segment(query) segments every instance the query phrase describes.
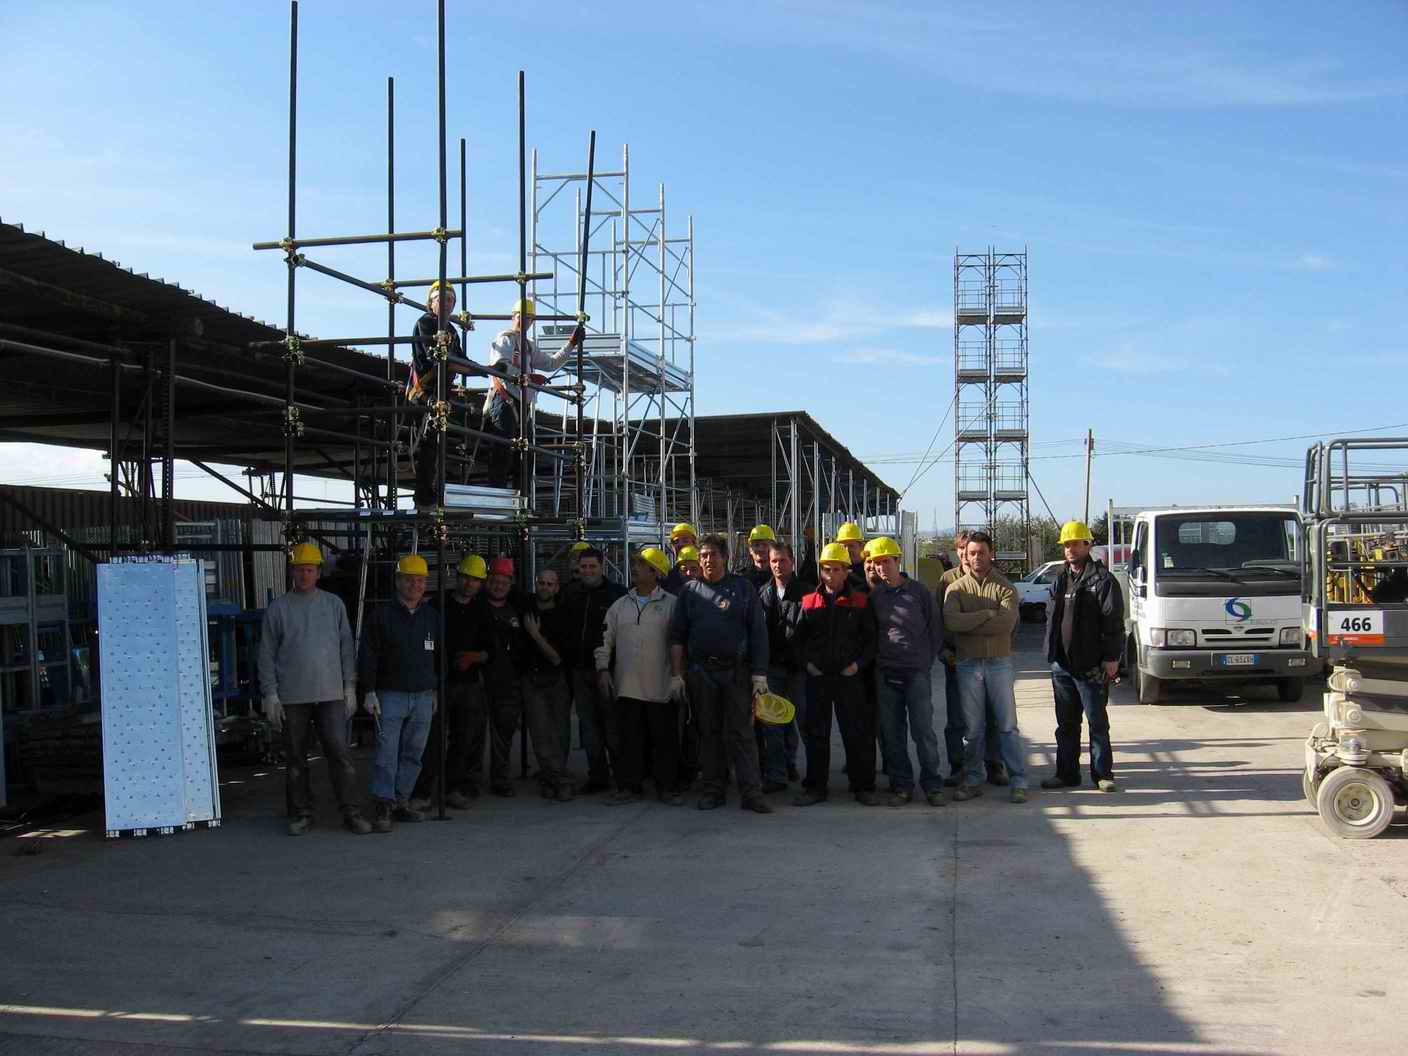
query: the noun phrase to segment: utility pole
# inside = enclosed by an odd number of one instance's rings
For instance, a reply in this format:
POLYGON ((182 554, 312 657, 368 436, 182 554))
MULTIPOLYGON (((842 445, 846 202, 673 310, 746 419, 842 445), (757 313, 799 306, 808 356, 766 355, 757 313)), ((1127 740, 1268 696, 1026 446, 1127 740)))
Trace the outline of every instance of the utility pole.
POLYGON ((1086 444, 1085 486, 1084 519, 1085 523, 1089 523, 1091 469, 1094 442, 1092 429, 1088 429, 1087 433, 1086 444))

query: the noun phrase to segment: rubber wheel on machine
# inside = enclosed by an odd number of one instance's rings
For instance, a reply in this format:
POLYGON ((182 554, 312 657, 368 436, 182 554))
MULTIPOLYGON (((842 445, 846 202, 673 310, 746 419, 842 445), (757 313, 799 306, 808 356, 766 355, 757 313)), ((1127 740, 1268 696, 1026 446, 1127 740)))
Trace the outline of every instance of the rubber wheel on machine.
POLYGON ((1391 788, 1381 776, 1373 771, 1356 767, 1341 767, 1330 772, 1321 783, 1316 798, 1317 809, 1323 822, 1334 834, 1347 839, 1368 839, 1376 837, 1388 827, 1394 817, 1394 800, 1391 788))
POLYGON ((1305 682, 1303 676, 1277 680, 1276 687, 1280 702, 1291 703, 1300 701, 1303 695, 1305 682))
POLYGON ((1317 807, 1317 797, 1320 781, 1313 776, 1309 767, 1302 769, 1302 787, 1304 796, 1308 800, 1312 807, 1317 807))

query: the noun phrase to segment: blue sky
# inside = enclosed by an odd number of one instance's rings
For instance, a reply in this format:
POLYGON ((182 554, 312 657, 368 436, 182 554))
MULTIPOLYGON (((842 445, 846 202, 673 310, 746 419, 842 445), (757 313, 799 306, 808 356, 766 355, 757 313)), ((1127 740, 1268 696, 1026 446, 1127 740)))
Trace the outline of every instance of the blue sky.
MULTIPOLYGON (((1076 508, 1082 488, 1079 436, 1096 430, 1095 502, 1286 500, 1297 490, 1303 439, 1187 454, 1114 452, 1362 429, 1408 422, 1397 377, 1405 356, 1403 245, 1408 242, 1408 8, 1401 4, 996 5, 789 3, 472 5, 451 0, 450 132, 469 140, 471 270, 508 270, 516 253, 514 74, 528 71, 528 137, 549 167, 580 166, 589 127, 609 158, 630 142, 636 193, 666 182, 672 215, 693 214, 697 229, 698 414, 804 408, 898 488, 907 486, 916 466, 886 459, 923 452, 952 397, 951 269, 953 249, 1030 248, 1033 474, 1059 517, 1076 508), (1222 456, 1260 455, 1256 466, 1222 456)), ((283 2, 94 4, 11 1, 0 8, 0 37, 15 43, 0 79, 0 215, 194 289, 240 311, 274 321, 282 315, 283 268, 248 244, 283 233, 288 9, 283 2)), ((299 227, 305 234, 379 229, 384 222, 384 77, 398 79, 398 224, 434 226, 434 6, 304 0, 301 17, 299 227)), ((335 285, 305 283, 299 326, 327 335, 381 328, 384 311, 375 299, 335 285)), ((95 478, 97 460, 49 451, 41 464, 8 444, 0 453, 5 480, 95 478)), ((940 463, 906 497, 926 525, 952 521, 952 468, 940 463)), ((383 257, 376 251, 323 258, 378 279, 383 257)))

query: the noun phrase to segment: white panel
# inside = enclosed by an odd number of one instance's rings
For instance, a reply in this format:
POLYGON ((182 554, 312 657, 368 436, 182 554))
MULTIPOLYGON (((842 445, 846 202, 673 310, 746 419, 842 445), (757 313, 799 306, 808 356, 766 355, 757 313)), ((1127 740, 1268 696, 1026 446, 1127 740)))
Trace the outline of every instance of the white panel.
POLYGON ((203 565, 196 561, 138 561, 103 564, 98 569, 98 585, 105 800, 108 831, 174 828, 219 818, 218 783, 215 767, 203 565))

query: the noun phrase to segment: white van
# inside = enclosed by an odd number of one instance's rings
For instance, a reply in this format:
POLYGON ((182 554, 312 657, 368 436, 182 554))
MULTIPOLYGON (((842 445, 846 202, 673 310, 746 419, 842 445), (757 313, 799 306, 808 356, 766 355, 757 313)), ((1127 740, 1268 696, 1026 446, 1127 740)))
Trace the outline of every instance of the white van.
POLYGON ((1126 662, 1141 703, 1158 703, 1168 682, 1185 679, 1275 683, 1281 701, 1297 701, 1301 696, 1310 661, 1301 624, 1300 521, 1291 506, 1150 509, 1135 515, 1129 558, 1119 578, 1126 592, 1126 662))

